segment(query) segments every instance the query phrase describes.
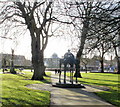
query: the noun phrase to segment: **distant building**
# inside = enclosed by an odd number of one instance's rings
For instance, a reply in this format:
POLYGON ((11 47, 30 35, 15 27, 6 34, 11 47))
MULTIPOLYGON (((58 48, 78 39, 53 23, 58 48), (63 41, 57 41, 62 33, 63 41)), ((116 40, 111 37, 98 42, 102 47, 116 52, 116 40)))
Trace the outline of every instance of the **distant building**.
POLYGON ((49 68, 59 68, 59 64, 60 62, 59 61, 60 59, 56 53, 55 53, 50 57, 52 58, 44 58, 44 62, 46 67, 49 68))
MULTIPOLYGON (((31 61, 26 59, 25 56, 19 55, 14 55, 14 66, 31 66, 31 61)), ((3 54, 5 53, 2 54, 1 52, 0 57, 0 66, 1 68, 3 64, 3 60, 7 61, 6 62, 6 66, 10 66, 11 62, 11 59, 12 55, 10 54, 3 54)))
MULTIPOLYGON (((85 67, 89 70, 96 70, 100 69, 101 65, 99 58, 99 56, 94 56, 94 57, 90 59, 88 58, 81 58, 81 64, 80 64, 82 69, 85 69, 85 67)), ((115 58, 111 60, 106 60, 104 57, 103 61, 104 59, 103 65, 104 63, 104 69, 108 69, 110 66, 114 66, 116 69, 117 64, 116 61, 117 63, 116 59, 117 58, 115 58)))
MULTIPOLYGON (((60 59, 56 53, 55 53, 50 57, 52 58, 44 58, 44 63, 47 68, 59 68, 59 61, 60 59)), ((30 60, 28 60, 24 57, 26 56, 18 55, 14 55, 14 66, 31 66, 32 65, 30 60)), ((0 53, 0 69, 3 65, 3 60, 7 61, 6 62, 6 66, 11 66, 11 60, 12 56, 13 55, 9 54, 0 53)))

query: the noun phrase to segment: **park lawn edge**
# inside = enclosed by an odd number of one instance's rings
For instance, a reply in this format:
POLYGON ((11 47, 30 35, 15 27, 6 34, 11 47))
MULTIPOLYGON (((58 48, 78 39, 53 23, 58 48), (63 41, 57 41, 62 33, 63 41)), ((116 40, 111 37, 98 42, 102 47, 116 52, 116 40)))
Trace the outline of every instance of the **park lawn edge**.
POLYGON ((25 86, 31 84, 42 84, 50 82, 50 78, 51 77, 45 77, 45 80, 41 81, 30 80, 31 78, 32 73, 29 72, 27 75, 27 73, 25 74, 0 74, 1 75, 2 75, 2 79, 3 81, 2 85, 3 89, 2 98, 3 107, 7 105, 12 107, 21 105, 28 106, 37 106, 35 105, 49 106, 50 102, 50 92, 48 91, 39 90, 29 89, 29 88, 25 86), (11 81, 9 80, 9 82, 7 81, 7 77, 8 79, 12 79, 11 81), (16 83, 13 81, 17 81, 16 83), (47 80, 48 78, 49 80, 47 80))
MULTIPOLYGON (((94 92, 96 95, 100 97, 107 102, 111 103, 111 104, 116 106, 120 106, 120 97, 119 99, 120 91, 120 82, 119 84, 120 80, 120 74, 104 73, 81 73, 81 74, 83 78, 78 78, 78 82, 84 85, 84 84, 89 85, 95 87, 93 86, 97 87, 104 86, 102 87, 107 87, 109 90, 102 91, 98 92, 94 92), (101 77, 99 76, 102 75, 101 77), (113 74, 113 79, 112 77, 113 74), (103 77, 105 78, 100 78, 103 77), (110 78, 110 82, 109 80, 110 78), (99 81, 100 80, 102 81, 99 81)), ((70 76, 68 72, 67 75, 68 76, 70 76)), ((74 79, 75 81, 75 78, 74 79)))
MULTIPOLYGON (((120 106, 120 98, 119 100, 120 90, 119 83, 120 75, 118 74, 112 74, 114 75, 118 75, 118 81, 115 83, 117 84, 115 89, 115 86, 114 89, 111 85, 110 87, 108 83, 107 86, 105 86, 104 84, 102 85, 101 85, 97 84, 99 85, 94 84, 90 84, 90 85, 95 86, 99 86, 97 87, 102 86, 108 87, 109 89, 109 90, 98 92, 93 92, 107 102, 111 103, 111 104, 116 106, 120 106)), ((89 73, 92 74, 98 74, 96 75, 102 74, 107 75, 107 73, 89 73)), ((112 75, 111 72, 110 75, 112 75)))

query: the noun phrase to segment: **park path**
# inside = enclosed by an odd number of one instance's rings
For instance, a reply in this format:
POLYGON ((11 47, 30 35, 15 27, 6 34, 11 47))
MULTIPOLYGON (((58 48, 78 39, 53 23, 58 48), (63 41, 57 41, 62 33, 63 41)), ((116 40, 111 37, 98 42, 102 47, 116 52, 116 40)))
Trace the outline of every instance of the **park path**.
MULTIPOLYGON (((79 107, 83 107, 87 106, 94 107, 98 106, 99 107, 116 107, 106 102, 99 97, 94 93, 92 92, 100 91, 104 91, 98 88, 92 87, 91 87, 87 85, 83 85, 86 87, 84 88, 62 88, 54 87, 51 91, 51 104, 50 104, 51 106, 49 107, 54 107, 54 106, 56 107, 58 105, 59 107, 63 107, 67 105, 75 106, 75 105, 79 107)), ((54 85, 54 84, 58 83, 58 74, 54 74, 54 72, 52 72, 51 75, 52 84, 54 85)))

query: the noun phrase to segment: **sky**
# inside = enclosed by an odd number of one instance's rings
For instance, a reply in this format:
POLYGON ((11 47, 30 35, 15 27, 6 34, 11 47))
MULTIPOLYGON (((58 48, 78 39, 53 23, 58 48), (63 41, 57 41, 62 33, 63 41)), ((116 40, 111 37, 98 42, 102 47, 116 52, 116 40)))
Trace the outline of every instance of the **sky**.
MULTIPOLYGON (((18 37, 16 41, 18 42, 13 42, 13 41, 9 39, 5 39, 0 37, 0 53, 6 53, 11 54, 11 50, 13 47, 14 51, 14 54, 17 55, 21 55, 25 56, 26 59, 31 60, 31 40, 30 35, 27 34, 25 35, 18 37)), ((46 48, 44 52, 44 56, 45 58, 49 58, 53 55, 52 54, 56 53, 58 56, 58 57, 62 58, 67 51, 73 47, 74 47, 75 43, 75 40, 74 43, 72 42, 70 38, 66 39, 63 37, 50 37, 48 41, 47 47, 46 48)), ((111 54, 107 54, 106 57, 106 59, 110 60, 111 54)), ((74 55, 76 54, 72 52, 74 55)))
MULTIPOLYGON (((20 36, 15 39, 14 40, 14 41, 10 39, 1 38, 3 36, 1 32, 3 31, 0 29, 0 53, 6 53, 11 54, 11 49, 14 49, 14 54, 17 55, 24 55, 26 59, 32 60, 31 59, 31 38, 29 34, 29 33, 24 34, 20 36)), ((58 56, 59 57, 61 58, 68 50, 69 48, 70 50, 72 45, 73 45, 71 41, 71 39, 66 40, 64 37, 50 37, 48 41, 47 47, 46 48, 44 52, 44 56, 45 58, 49 58, 53 55, 52 54, 56 53, 58 56)), ((17 30, 15 27, 15 31, 19 30, 22 31, 22 27, 21 29, 17 28, 17 30)), ((7 35, 9 36, 7 37, 10 37, 12 33, 7 35)), ((9 26, 12 24, 10 22, 9 26)), ((5 28, 3 27, 2 27, 3 29, 5 28)), ((9 29, 11 28, 7 28, 9 29)))
MULTIPOLYGON (((15 53, 14 51, 15 55, 23 55, 27 58, 25 59, 30 59, 31 61, 31 39, 29 34, 27 32, 26 34, 21 36, 16 39, 14 43, 13 44, 13 40, 2 38, 1 37, 2 35, 0 31, 0 53, 7 53, 11 54, 11 51, 12 47, 15 51, 15 53)), ((67 39, 67 40, 62 37, 52 37, 50 38, 49 39, 48 44, 45 50, 44 55, 45 58, 50 58, 54 52, 55 53, 59 56, 58 57, 62 58, 61 57, 67 52, 67 50, 74 46, 75 42, 74 43, 70 40, 72 39, 67 39)))
MULTIPOLYGON (((12 40, 8 38, 9 39, 1 38, 2 34, 0 30, 0 53, 6 53, 11 54, 11 49, 14 49, 14 54, 17 55, 22 55, 26 57, 24 58, 31 60, 31 38, 29 34, 30 33, 26 33, 23 35, 18 36, 17 38, 12 40)), ((77 44, 77 39, 73 38, 69 38, 71 37, 67 35, 68 38, 65 38, 65 36, 55 37, 51 37, 48 39, 48 43, 46 48, 44 52, 44 56, 45 58, 49 58, 53 55, 52 54, 56 53, 60 59, 61 58, 62 58, 67 51, 73 47, 75 47, 77 44)), ((109 60, 110 60, 111 56, 110 52, 109 54, 108 54, 104 57, 109 60)), ((71 52, 75 55, 77 54, 75 53, 71 52)), ((90 54, 89 56, 91 56, 90 54)))
MULTIPOLYGON (((27 34, 19 37, 15 40, 14 41, 9 39, 0 38, 0 53, 6 53, 11 54, 11 50, 12 48, 14 49, 14 53, 17 55, 24 55, 26 59, 32 60, 31 59, 31 40, 30 35, 27 34)), ((71 40, 69 39, 67 40, 63 37, 50 37, 48 41, 48 42, 47 46, 44 52, 44 57, 46 58, 50 58, 54 52, 55 53, 59 56, 58 57, 62 58, 61 57, 67 52, 67 50, 71 48, 71 40)))

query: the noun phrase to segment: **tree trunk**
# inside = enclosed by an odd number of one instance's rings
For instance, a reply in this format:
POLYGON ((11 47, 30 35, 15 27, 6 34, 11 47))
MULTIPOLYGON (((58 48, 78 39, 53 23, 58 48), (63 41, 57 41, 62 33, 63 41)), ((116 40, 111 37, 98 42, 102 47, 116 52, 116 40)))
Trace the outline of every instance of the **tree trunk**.
POLYGON ((102 42, 101 45, 102 50, 100 59, 101 67, 101 73, 104 73, 104 53, 105 55, 104 48, 104 44, 102 42))
MULTIPOLYGON (((48 77, 46 76, 48 76, 44 71, 44 76, 48 77)), ((45 68, 46 68, 46 67, 45 66, 45 68)))
POLYGON ((84 20, 83 25, 81 36, 81 42, 79 43, 81 43, 78 51, 76 56, 77 64, 76 71, 74 76, 78 76, 78 77, 82 78, 81 74, 80 73, 80 61, 83 51, 85 43, 85 42, 87 35, 89 27, 89 19, 85 19, 87 20, 84 20))
MULTIPOLYGON (((113 47, 115 51, 116 58, 117 62, 117 71, 118 69, 117 74, 120 74, 120 58, 118 54, 117 49, 114 45, 113 47)), ((118 51, 119 51, 119 50, 118 49, 118 51)))
POLYGON ((4 73, 6 66, 6 60, 7 59, 3 58, 3 62, 2 66, 3 68, 2 72, 4 73))
POLYGON ((34 73, 32 77, 32 80, 44 80, 43 75, 44 75, 45 67, 40 65, 41 64, 35 64, 34 69, 34 73))
POLYGON ((102 57, 100 61, 101 65, 101 73, 104 73, 104 63, 102 62, 104 62, 102 57))
POLYGON ((74 75, 74 77, 77 77, 82 78, 80 71, 80 61, 78 60, 76 60, 76 66, 75 64, 76 68, 76 71, 74 75))
POLYGON ((41 52, 36 54, 41 54, 39 55, 34 56, 36 57, 32 57, 33 66, 34 72, 33 77, 32 75, 32 80, 41 80, 45 79, 43 78, 45 70, 45 68, 43 58, 43 53, 41 52), (39 57, 38 58, 38 56, 39 56, 39 57))
POLYGON ((85 70, 87 74, 87 65, 85 63, 85 70))
POLYGON ((118 68, 117 74, 120 74, 120 58, 118 58, 117 61, 117 70, 118 68))
POLYGON ((43 50, 40 50, 39 39, 36 39, 35 36, 32 36, 32 44, 31 42, 32 50, 32 63, 34 71, 32 78, 32 80, 42 80, 45 78, 43 78, 45 70, 44 61, 44 59, 43 50))
MULTIPOLYGON (((116 50, 117 62, 117 66, 118 70, 117 73, 120 74, 120 45, 119 43, 118 49, 118 53, 116 50)), ((118 31, 119 33, 118 42, 120 43, 120 30, 118 31)))

